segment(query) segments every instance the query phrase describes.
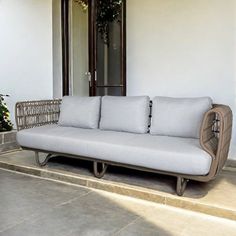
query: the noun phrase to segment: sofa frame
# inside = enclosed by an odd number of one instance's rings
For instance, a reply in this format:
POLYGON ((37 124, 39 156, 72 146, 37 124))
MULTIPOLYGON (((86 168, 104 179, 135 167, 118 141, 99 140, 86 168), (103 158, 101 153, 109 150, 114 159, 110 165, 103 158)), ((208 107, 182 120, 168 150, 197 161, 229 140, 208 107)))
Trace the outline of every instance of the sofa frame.
MULTIPOLYGON (((230 144, 232 128, 232 112, 229 106, 217 104, 214 104, 212 109, 209 110, 204 116, 200 131, 200 144, 203 150, 204 150, 211 156, 212 160, 211 166, 208 174, 203 176, 195 175, 188 175, 163 171, 159 170, 146 168, 138 166, 130 165, 109 161, 100 160, 93 157, 86 157, 71 155, 66 154, 68 153, 59 153, 48 150, 40 150, 24 147, 21 148, 34 151, 37 164, 42 167, 46 165, 49 159, 54 155, 60 155, 93 161, 93 172, 95 177, 102 178, 105 174, 108 166, 111 165, 126 167, 139 170, 174 176, 177 177, 176 190, 177 195, 182 196, 185 190, 188 180, 194 180, 204 182, 208 182, 216 177, 222 169, 227 159, 230 144), (45 159, 42 162, 39 157, 39 152, 48 153, 45 159)), ((52 100, 29 101, 16 103, 15 109, 16 123, 18 131, 39 126, 58 123, 60 111, 61 98, 52 100)))

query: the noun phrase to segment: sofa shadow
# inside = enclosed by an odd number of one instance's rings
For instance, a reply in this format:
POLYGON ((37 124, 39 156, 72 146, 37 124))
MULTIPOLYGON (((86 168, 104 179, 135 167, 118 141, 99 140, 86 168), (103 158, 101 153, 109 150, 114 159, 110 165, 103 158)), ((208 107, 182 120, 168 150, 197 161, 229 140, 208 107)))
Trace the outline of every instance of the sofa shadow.
POLYGON ((158 212, 158 207, 154 213, 152 209, 145 213, 137 207, 137 203, 127 202, 124 200, 95 192, 90 192, 85 194, 87 190, 79 187, 31 177, 31 176, 20 175, 16 173, 0 170, 1 177, 5 181, 1 185, 2 192, 1 203, 1 210, 4 214, 4 217, 0 217, 0 235, 22 235, 26 236, 39 235, 56 235, 60 236, 65 235, 77 235, 84 236, 89 235, 93 236, 98 235, 150 235, 171 236, 172 234, 167 231, 168 227, 163 224, 162 213, 158 212), (153 219, 153 213, 157 219, 153 219))
MULTIPOLYGON (((134 169, 110 165, 103 179, 120 183, 123 183, 135 186, 146 188, 163 192, 171 194, 176 195, 175 188, 176 190, 176 177, 154 173, 137 170, 134 169)), ((87 176, 93 177, 93 162, 89 161, 61 156, 57 156, 50 159, 47 166, 61 170, 68 171, 75 174, 81 174, 87 176)), ((187 185, 187 187, 183 196, 189 198, 200 199, 207 195, 211 188, 214 188, 214 185, 217 184, 217 179, 206 183, 190 180, 187 185)))

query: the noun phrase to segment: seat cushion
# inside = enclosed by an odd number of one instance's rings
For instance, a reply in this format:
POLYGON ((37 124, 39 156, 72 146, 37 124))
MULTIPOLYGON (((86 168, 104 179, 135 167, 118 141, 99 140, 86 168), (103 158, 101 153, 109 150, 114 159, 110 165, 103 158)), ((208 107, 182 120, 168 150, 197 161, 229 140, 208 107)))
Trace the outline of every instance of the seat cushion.
POLYGON ((106 130, 123 131, 137 133, 148 133, 149 118, 150 108, 149 106, 150 100, 148 96, 141 96, 125 97, 107 96, 102 97, 101 112, 100 129, 106 130))
POLYGON ((59 125, 64 126, 69 126, 83 128, 87 128, 94 129, 98 128, 99 121, 100 117, 100 109, 101 97, 88 97, 70 96, 67 96, 63 97, 62 102, 60 109, 59 125))
POLYGON ((17 133, 17 141, 21 146, 36 149, 54 152, 64 153, 89 157, 119 163, 127 164, 159 170, 192 175, 206 175, 209 171, 211 163, 211 159, 210 155, 201 149, 198 139, 161 136, 155 136, 148 134, 137 134, 124 132, 110 131, 105 131, 97 129, 86 129, 70 127, 64 127, 56 125, 49 125, 45 126, 22 130, 17 133))
POLYGON ((150 133, 154 135, 163 135, 183 137, 199 138, 201 125, 204 115, 208 110, 212 108, 212 102, 211 98, 207 97, 195 98, 180 98, 160 97, 156 97, 153 99, 152 110, 152 115, 150 133))

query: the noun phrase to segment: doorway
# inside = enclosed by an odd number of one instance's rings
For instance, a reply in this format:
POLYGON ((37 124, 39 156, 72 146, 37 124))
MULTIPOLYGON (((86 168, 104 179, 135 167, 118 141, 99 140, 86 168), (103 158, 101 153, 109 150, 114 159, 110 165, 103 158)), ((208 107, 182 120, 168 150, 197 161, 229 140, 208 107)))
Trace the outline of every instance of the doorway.
POLYGON ((62 0, 62 56, 63 66, 62 70, 63 74, 63 95, 92 96, 114 95, 119 96, 126 96, 126 43, 125 4, 125 0, 115 0, 111 1, 101 0, 62 0))
POLYGON ((85 96, 89 96, 89 85, 90 81, 89 72, 89 57, 88 52, 89 54, 88 33, 88 10, 77 2, 73 0, 74 1, 69 1, 69 38, 70 42, 69 47, 69 62, 70 60, 69 69, 69 77, 70 75, 69 82, 70 86, 69 89, 69 93, 73 95, 85 96))

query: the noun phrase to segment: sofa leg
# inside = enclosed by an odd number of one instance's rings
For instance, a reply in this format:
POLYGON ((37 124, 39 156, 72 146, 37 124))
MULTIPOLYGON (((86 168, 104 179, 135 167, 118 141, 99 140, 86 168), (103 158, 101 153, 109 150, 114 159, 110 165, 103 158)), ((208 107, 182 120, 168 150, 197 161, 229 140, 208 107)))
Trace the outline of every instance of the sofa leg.
POLYGON ((107 169, 108 165, 104 163, 101 163, 101 171, 98 171, 98 164, 100 163, 96 162, 93 162, 93 168, 94 176, 98 178, 102 178, 104 176, 107 169))
POLYGON ((40 166, 41 166, 41 167, 46 165, 48 161, 52 156, 52 154, 48 154, 44 160, 42 161, 40 161, 39 154, 38 152, 35 152, 36 163, 40 166))
POLYGON ((190 180, 186 179, 185 179, 181 177, 177 177, 177 179, 176 192, 178 196, 182 196, 186 188, 187 182, 190 180))

